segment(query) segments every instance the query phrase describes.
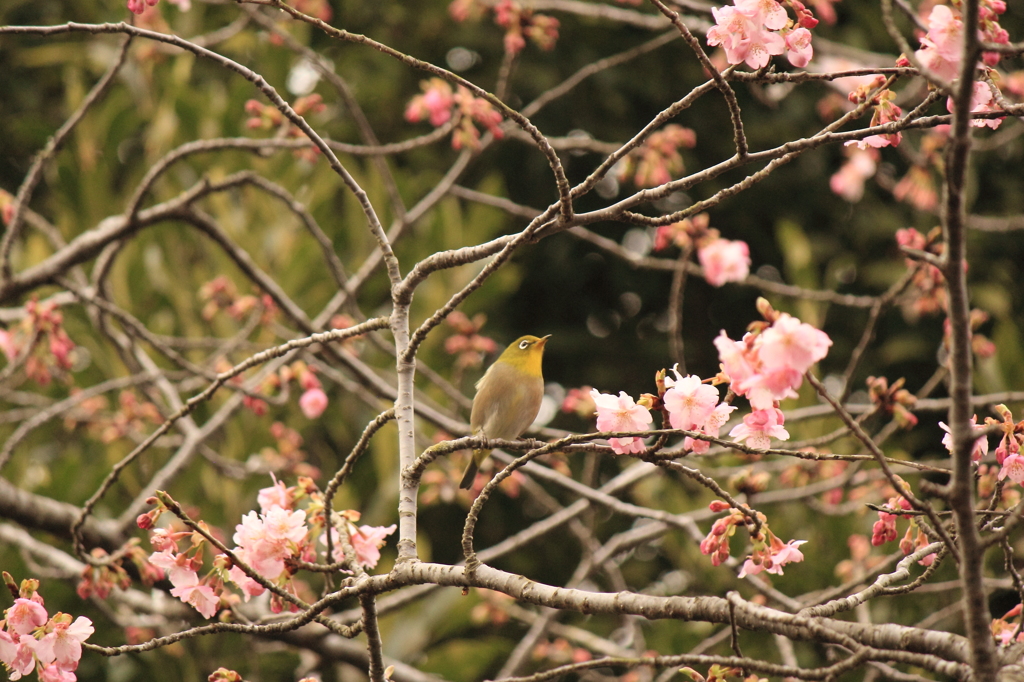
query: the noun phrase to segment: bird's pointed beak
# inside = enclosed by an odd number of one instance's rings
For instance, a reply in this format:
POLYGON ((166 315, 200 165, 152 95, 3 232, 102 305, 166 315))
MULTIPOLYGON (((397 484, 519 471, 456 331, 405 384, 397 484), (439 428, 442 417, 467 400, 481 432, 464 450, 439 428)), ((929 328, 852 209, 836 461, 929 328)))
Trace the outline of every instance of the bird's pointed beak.
POLYGON ((540 338, 540 339, 537 343, 537 347, 542 348, 543 348, 551 336, 550 334, 545 336, 540 338))

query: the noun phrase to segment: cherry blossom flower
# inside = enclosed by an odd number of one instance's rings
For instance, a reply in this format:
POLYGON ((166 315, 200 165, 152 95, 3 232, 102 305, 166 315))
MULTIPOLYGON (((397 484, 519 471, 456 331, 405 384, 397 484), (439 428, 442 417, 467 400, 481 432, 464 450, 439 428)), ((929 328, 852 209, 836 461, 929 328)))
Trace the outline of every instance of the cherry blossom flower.
POLYGON ((798 547, 808 541, 792 540, 784 545, 772 535, 772 544, 768 557, 762 558, 761 562, 756 562, 754 558, 748 558, 737 576, 741 578, 764 571, 778 575, 783 575, 782 567, 788 563, 803 562, 804 556, 798 547))
POLYGON ((785 440, 789 439, 789 434, 783 426, 784 418, 782 411, 776 408, 756 410, 745 416, 742 423, 733 428, 729 435, 737 442, 746 441, 748 446, 760 449, 769 449, 771 437, 780 440, 785 440))
POLYGON ((36 662, 34 656, 37 640, 29 635, 19 635, 16 639, 6 632, 0 631, 0 661, 7 667, 10 680, 15 681, 28 674, 35 668, 36 662))
POLYGON ((279 507, 275 507, 263 514, 266 535, 265 537, 268 542, 281 543, 301 543, 307 532, 305 525, 305 512, 301 510, 291 511, 279 507))
MULTIPOLYGON (((608 394, 602 394, 596 389, 591 389, 591 396, 596 404, 597 416, 597 430, 602 431, 644 431, 649 427, 653 419, 648 409, 642 405, 637 405, 632 398, 621 390, 618 397, 608 394)), ((641 453, 645 448, 642 437, 616 437, 608 440, 613 450, 618 454, 641 453)))
POLYGON ((928 21, 929 29, 925 37, 921 39, 922 48, 916 51, 915 55, 922 64, 939 76, 950 81, 957 78, 960 66, 960 46, 963 27, 961 19, 947 5, 936 5, 932 8, 928 21))
POLYGON ((718 404, 709 416, 705 421, 702 430, 705 434, 714 437, 718 437, 721 427, 725 425, 728 421, 731 413, 737 409, 737 407, 723 402, 718 404))
POLYGON ((796 396, 795 389, 801 385, 804 373, 816 362, 825 357, 832 342, 825 333, 785 313, 779 313, 773 325, 758 335, 747 333, 742 341, 737 342, 728 338, 723 331, 714 341, 722 364, 723 373, 729 378, 733 391, 748 398, 754 410, 768 410, 776 401, 796 396))
POLYGON ((219 598, 210 586, 199 584, 198 578, 196 577, 187 584, 174 588, 170 591, 171 595, 177 597, 183 602, 191 605, 202 615, 207 618, 211 618, 216 614, 219 604, 219 598))
POLYGON ((199 580, 190 559, 185 553, 177 553, 166 550, 152 553, 149 557, 149 563, 166 572, 169 580, 174 587, 191 584, 199 580))
POLYGON ((832 341, 824 332, 785 313, 781 313, 778 319, 766 330, 761 335, 760 340, 759 357, 764 364, 770 367, 788 367, 803 374, 814 364, 826 356, 832 341))
POLYGON ((45 624, 48 619, 48 614, 43 605, 33 600, 22 598, 16 598, 12 606, 5 611, 8 631, 20 635, 29 634, 35 629, 45 624))
POLYGON ((264 513, 275 507, 277 507, 287 510, 291 509, 294 499, 294 488, 285 486, 284 482, 276 480, 271 473, 274 484, 270 487, 262 489, 258 492, 257 500, 261 510, 264 513))
POLYGON ((749 333, 744 336, 742 341, 735 341, 729 338, 723 329, 713 342, 718 351, 723 372, 734 385, 742 384, 756 373, 755 363, 758 362, 754 348, 756 337, 749 333))
POLYGON ((385 543, 385 537, 396 531, 396 524, 385 527, 376 527, 365 525, 360 526, 357 532, 351 533, 350 537, 352 545, 359 563, 366 568, 375 568, 380 558, 380 549, 385 543))
POLYGON ((162 551, 177 552, 177 542, 190 534, 187 532, 175 532, 165 528, 155 528, 150 535, 150 542, 155 549, 162 551))
POLYGON ((238 588, 242 590, 244 600, 248 602, 251 597, 262 595, 265 591, 265 588, 255 580, 250 577, 238 566, 232 566, 228 571, 228 577, 238 588))
POLYGON ((19 652, 19 645, 17 640, 4 630, 0 629, 0 661, 9 668, 13 668, 13 663, 17 657, 19 652))
POLYGON ((74 672, 62 668, 56 664, 50 664, 43 667, 39 670, 39 676, 40 682, 76 682, 77 678, 74 672))
POLYGON ((686 168, 679 148, 693 148, 696 144, 696 133, 691 129, 675 124, 670 124, 650 135, 640 148, 626 158, 618 173, 619 180, 624 180, 632 176, 633 183, 639 187, 654 187, 670 182, 674 176, 682 172, 686 168))
POLYGON ((745 62, 750 68, 759 69, 767 65, 771 57, 786 52, 791 63, 798 68, 804 68, 813 56, 809 29, 816 25, 817 21, 809 9, 801 3, 792 0, 788 2, 797 14, 796 27, 788 31, 784 37, 779 31, 793 25, 784 7, 775 0, 735 0, 735 5, 712 9, 716 24, 707 33, 708 45, 720 45, 726 53, 726 59, 731 65, 745 62))
POLYGON ((127 0, 127 8, 132 12, 138 15, 143 14, 146 10, 147 6, 151 7, 157 4, 158 0, 127 0))
POLYGON ((717 239, 697 249, 697 255, 704 272, 705 278, 711 286, 719 287, 728 282, 741 282, 748 276, 751 263, 748 245, 743 241, 735 240, 717 239))
MULTIPOLYGON (((714 409, 702 425, 697 431, 706 435, 717 438, 719 434, 721 427, 725 425, 729 419, 730 413, 736 410, 736 406, 731 405, 724 403, 719 403, 714 409)), ((704 454, 709 450, 711 443, 708 441, 687 436, 684 438, 683 447, 691 451, 695 454, 704 454)))
POLYGON ((243 516, 242 523, 237 525, 233 539, 239 549, 238 553, 241 559, 261 575, 270 580, 276 580, 285 570, 284 559, 293 555, 293 545, 301 542, 306 537, 305 512, 298 510, 291 512, 277 506, 262 515, 251 512, 243 516))
POLYGON ((71 623, 71 617, 65 614, 58 614, 53 618, 54 623, 53 630, 44 636, 38 643, 36 647, 36 657, 45 666, 55 662, 59 668, 73 671, 77 666, 82 654, 82 645, 94 632, 92 621, 86 617, 80 616, 71 623))
POLYGON ((800 68, 805 67, 813 57, 813 47, 811 44, 811 32, 806 28, 800 27, 791 31, 785 35, 785 43, 787 51, 787 57, 793 66, 800 68))
POLYGON ((324 391, 320 388, 311 388, 303 393, 299 400, 299 406, 306 418, 311 419, 316 419, 325 411, 328 405, 328 398, 324 391))
POLYGON ((1013 481, 1019 485, 1024 484, 1024 457, 1018 453, 1014 453, 1007 456, 1004 460, 997 479, 1002 480, 1008 477, 1013 481))
MULTIPOLYGON (((978 462, 988 453, 988 443, 987 436, 982 436, 977 439, 972 450, 971 458, 973 462, 978 462)), ((943 436, 942 443, 950 454, 953 454, 953 446, 952 433, 949 427, 943 422, 938 422, 940 428, 947 433, 943 436)), ((984 431, 986 427, 977 424, 977 416, 973 415, 971 419, 971 424, 972 428, 975 432, 984 431)))
MULTIPOLYGON (((982 113, 1000 111, 999 107, 994 105, 994 99, 991 87, 984 81, 975 81, 973 87, 970 108, 971 113, 982 113)), ((969 124, 974 127, 989 127, 996 130, 1001 124, 1004 118, 993 118, 989 119, 972 119, 969 124)), ((954 102, 951 96, 947 101, 947 111, 952 113, 954 102)))
POLYGON ((910 168, 905 176, 896 183, 892 190, 893 195, 896 199, 910 204, 921 211, 934 211, 938 203, 938 195, 930 172, 927 168, 915 165, 910 168))
POLYGON ((699 376, 691 375, 682 378, 674 367, 676 378, 666 377, 665 384, 668 388, 663 397, 672 427, 677 429, 692 430, 701 428, 714 409, 720 397, 717 388, 703 383, 699 376))
MULTIPOLYGON (((896 523, 898 515, 880 511, 878 513, 878 519, 874 524, 872 530, 871 545, 878 546, 894 540, 897 538, 896 523)), ((891 509, 901 509, 909 511, 912 508, 908 500, 899 495, 890 499, 886 506, 891 509)), ((905 518, 910 518, 905 515, 901 515, 905 518)))
MULTIPOLYGON (((464 145, 475 149, 479 146, 480 132, 473 123, 483 125, 496 138, 500 139, 503 135, 500 125, 503 119, 502 115, 490 102, 483 98, 475 97, 469 89, 461 85, 455 90, 446 82, 438 78, 434 78, 420 82, 424 93, 413 97, 406 108, 405 119, 414 123, 427 118, 434 127, 450 122, 456 111, 461 115, 453 135, 452 142, 453 149, 459 149, 464 145)), ((539 33, 549 37, 552 27, 547 25, 539 33)))
POLYGON ((772 55, 781 55, 785 50, 785 41, 781 35, 764 27, 733 6, 726 6, 721 8, 713 7, 712 12, 717 24, 707 31, 707 41, 709 45, 720 46, 725 50, 728 62, 735 65, 744 62, 752 69, 759 69, 767 65, 772 55))
MULTIPOLYGON (((878 95, 878 103, 875 107, 870 124, 873 127, 899 121, 902 114, 902 109, 892 102, 896 95, 887 89, 878 95)), ((868 136, 864 139, 845 142, 846 146, 855 145, 862 149, 890 146, 899 146, 903 135, 899 132, 868 136)))
POLYGON ((830 189, 850 203, 856 203, 863 197, 865 181, 875 175, 879 153, 872 148, 862 149, 855 146, 843 148, 848 158, 839 171, 830 178, 830 189))
POLYGON ((784 8, 775 0, 734 0, 736 9, 756 23, 772 30, 778 30, 784 28, 789 20, 784 8))
POLYGON ((454 104, 454 93, 450 85, 438 77, 421 82, 421 87, 425 92, 421 95, 415 96, 409 103, 405 112, 405 118, 410 122, 417 122, 427 117, 432 126, 438 127, 449 121, 452 115, 452 108, 454 104))

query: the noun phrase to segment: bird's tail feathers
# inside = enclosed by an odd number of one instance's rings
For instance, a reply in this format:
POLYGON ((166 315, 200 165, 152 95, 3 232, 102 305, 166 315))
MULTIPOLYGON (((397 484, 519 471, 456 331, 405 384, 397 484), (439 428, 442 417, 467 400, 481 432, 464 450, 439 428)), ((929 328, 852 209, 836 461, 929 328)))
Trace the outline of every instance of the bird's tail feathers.
POLYGON ((466 469, 459 487, 462 489, 471 489, 475 480, 476 475, 478 472, 480 463, 482 463, 491 452, 488 450, 475 450, 466 469))

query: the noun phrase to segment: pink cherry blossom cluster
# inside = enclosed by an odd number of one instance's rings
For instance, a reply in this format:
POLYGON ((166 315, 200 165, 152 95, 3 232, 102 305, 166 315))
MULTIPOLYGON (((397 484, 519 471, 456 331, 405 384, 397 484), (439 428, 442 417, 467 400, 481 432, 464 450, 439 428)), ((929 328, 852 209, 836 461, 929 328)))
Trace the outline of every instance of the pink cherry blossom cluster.
MULTIPOLYGON (((985 426, 974 426, 974 430, 983 430, 987 427, 997 426, 1004 432, 995 451, 996 461, 999 466, 998 480, 1009 479, 1019 485, 1024 485, 1024 458, 1021 454, 1021 445, 1024 440, 1024 421, 1014 422, 1012 412, 1004 405, 998 405, 993 409, 1001 416, 1001 421, 991 417, 984 418, 985 426)), ((988 451, 987 437, 981 437, 976 442, 975 447, 972 451, 972 461, 978 462, 988 451)), ((947 427, 940 423, 941 427, 948 432, 942 443, 951 451, 952 439, 947 427)))
POLYGON ((685 250, 696 247, 697 257, 703 270, 706 281, 713 286, 719 287, 728 282, 743 282, 749 274, 751 262, 747 243, 739 240, 729 240, 721 238, 718 230, 709 227, 709 216, 704 212, 690 218, 657 228, 654 247, 656 251, 675 245, 685 250))
POLYGON ((525 7, 515 0, 499 0, 495 3, 487 3, 480 0, 453 0, 449 6, 449 13, 456 21, 461 22, 471 18, 479 18, 489 9, 494 12, 494 23, 506 30, 503 41, 506 52, 511 55, 517 55, 526 45, 526 39, 530 39, 543 50, 552 50, 559 36, 559 20, 551 16, 534 12, 529 6, 525 7))
POLYGON ((829 184, 832 191, 850 203, 859 202, 863 196, 866 180, 874 176, 880 156, 877 150, 868 146, 863 148, 856 146, 844 146, 844 153, 847 159, 837 172, 831 176, 829 184))
POLYGON ((789 16, 782 4, 773 0, 735 0, 735 5, 711 8, 716 24, 707 32, 707 41, 709 45, 722 47, 730 64, 746 63, 752 69, 764 68, 773 56, 785 53, 790 62, 798 68, 806 67, 813 55, 810 30, 818 23, 810 11, 798 0, 787 0, 787 4, 793 9, 797 17, 795 23, 789 16))
POLYGON ((532 9, 523 6, 514 0, 500 0, 494 5, 495 23, 505 29, 504 46, 507 53, 515 55, 525 47, 527 38, 533 40, 537 46, 546 51, 552 50, 558 38, 559 20, 548 15, 533 13, 532 9))
MULTIPOLYGON (((922 47, 914 53, 919 62, 939 77, 954 82, 959 76, 961 65, 961 39, 963 31, 962 17, 947 5, 934 5, 928 17, 928 31, 920 40, 922 47)), ((998 17, 1007 10, 1004 0, 984 0, 980 9, 981 28, 979 37, 984 41, 996 44, 1009 45, 1009 33, 999 25, 998 17)), ((993 92, 994 86, 984 80, 974 82, 970 109, 973 114, 998 111, 993 92)), ((994 67, 1001 59, 1000 53, 991 51, 982 53, 983 67, 994 67)), ((996 129, 1001 123, 1003 118, 973 119, 971 125, 978 127, 987 126, 996 129)), ((952 112, 953 102, 951 97, 947 101, 947 109, 952 112)))
MULTIPOLYGON (((271 374, 262 381, 258 390, 262 395, 271 396, 277 393, 291 381, 296 380, 303 391, 298 402, 301 411, 307 419, 315 419, 321 416, 328 406, 329 401, 322 384, 316 374, 316 368, 300 360, 284 366, 276 373, 271 374)), ((265 416, 269 410, 266 400, 252 395, 246 395, 243 399, 243 404, 258 416, 265 416)), ((232 379, 232 383, 241 384, 243 379, 239 376, 232 379)))
POLYGON ((140 542, 138 538, 132 538, 112 556, 102 548, 93 548, 89 554, 95 561, 85 566, 76 589, 78 596, 83 599, 95 596, 100 599, 106 599, 115 586, 126 591, 131 585, 133 581, 122 565, 125 560, 131 561, 144 584, 150 586, 164 578, 163 571, 149 564, 149 553, 139 546, 140 542))
MULTIPOLYGON (((911 317, 942 312, 946 306, 946 288, 941 270, 935 266, 922 260, 909 258, 905 260, 908 268, 915 270, 911 285, 915 295, 910 297, 904 307, 904 316, 911 317)), ((945 249, 941 238, 941 229, 935 228, 925 235, 913 228, 898 229, 895 236, 898 245, 941 256, 945 249)))
MULTIPOLYGON (((758 299, 758 307, 767 321, 751 324, 752 329, 739 341, 731 340, 723 330, 714 341, 722 366, 722 373, 729 382, 732 391, 747 398, 755 411, 772 409, 779 400, 798 396, 794 390, 801 386, 804 374, 817 362, 826 356, 833 341, 824 332, 788 314, 774 311, 765 299, 758 299)), ((764 418, 764 424, 771 424, 772 418, 764 418)))
MULTIPOLYGON (((590 395, 596 406, 597 420, 596 428, 600 431, 615 432, 644 431, 649 429, 653 419, 649 409, 653 402, 649 399, 641 398, 641 404, 635 403, 632 397, 621 391, 618 396, 600 393, 597 389, 592 389, 590 395)), ((613 437, 608 439, 613 451, 619 454, 644 453, 645 447, 642 437, 613 437)))
POLYGON ((220 312, 224 312, 233 319, 240 322, 255 311, 260 311, 260 324, 264 326, 274 322, 279 312, 272 298, 267 293, 259 293, 240 295, 233 281, 224 275, 220 275, 212 280, 203 284, 199 290, 199 299, 206 302, 200 312, 204 320, 211 320, 220 312))
POLYGON ((745 442, 750 447, 760 449, 768 449, 771 444, 771 438, 784 441, 789 439, 789 432, 784 428, 785 418, 784 414, 777 406, 769 408, 755 410, 743 417, 742 422, 730 431, 730 436, 737 442, 745 442))
POLYGON ((480 132, 474 123, 482 125, 497 139, 502 138, 504 134, 500 127, 502 116, 486 99, 474 97, 468 89, 460 85, 454 91, 449 83, 439 78, 433 78, 420 82, 423 94, 414 96, 407 106, 405 113, 406 120, 413 123, 426 119, 435 127, 443 125, 456 116, 456 127, 452 139, 452 147, 457 150, 466 147, 476 150, 480 145, 480 132))
POLYGON ((0 622, 0 660, 7 670, 10 680, 16 681, 36 670, 41 682, 76 682, 75 672, 82 654, 82 644, 95 632, 91 620, 83 616, 73 619, 70 615, 59 612, 50 617, 38 592, 39 581, 35 580, 24 580, 18 590, 9 574, 4 573, 5 582, 18 596, 11 607, 4 611, 4 620, 0 622))
MULTIPOLYGON (((971 334, 970 343, 972 352, 980 358, 992 357, 996 351, 995 343, 989 338, 977 330, 989 321, 990 315, 985 311, 978 309, 972 309, 969 314, 969 322, 971 334)), ((952 329, 949 319, 947 317, 943 323, 944 329, 943 344, 946 349, 950 349, 952 329)))
MULTIPOLYGON (((322 495, 311 479, 300 477, 298 486, 288 486, 275 479, 273 485, 258 492, 259 512, 249 511, 236 526, 233 537, 235 557, 267 582, 294 590, 293 583, 298 561, 313 563, 317 558, 316 538, 324 542, 325 521, 322 495), (305 509, 295 508, 299 501, 309 502, 305 509)), ((229 604, 239 599, 225 587, 231 583, 240 590, 245 601, 264 593, 265 587, 226 555, 220 554, 213 559, 213 567, 202 579, 204 537, 191 531, 155 527, 156 520, 168 509, 160 499, 150 498, 158 506, 138 518, 138 526, 151 530, 151 542, 155 550, 149 557, 150 564, 165 573, 173 587, 171 594, 194 608, 206 618, 212 618, 224 602, 229 604), (183 551, 180 543, 188 543, 183 551)), ((385 539, 397 527, 354 526, 360 513, 351 510, 338 514, 359 568, 376 567, 385 539)), ((335 561, 345 561, 340 534, 336 528, 332 530, 335 561)), ((271 609, 279 613, 286 606, 277 594, 271 596, 271 609)))
MULTIPOLYGON (((919 526, 913 518, 904 536, 900 541, 899 546, 904 555, 908 555, 929 545, 932 542, 919 526)), ((929 566, 933 564, 936 558, 936 554, 931 553, 918 560, 918 564, 925 566, 929 566)))
POLYGON ((738 576, 740 578, 766 571, 773 574, 783 575, 782 567, 787 564, 800 562, 804 561, 804 556, 798 548, 808 541, 802 540, 791 540, 787 543, 782 543, 771 531, 766 529, 769 538, 767 542, 763 541, 755 542, 753 551, 745 561, 738 576))
MULTIPOLYGON (((878 511, 878 519, 874 524, 872 530, 871 545, 878 546, 897 539, 896 522, 899 515, 908 520, 910 515, 901 514, 897 515, 890 512, 878 511)), ((889 509, 910 511, 913 507, 901 494, 890 498, 885 506, 889 509)))
MULTIPOLYGON (((902 109, 894 103, 896 94, 887 88, 873 96, 874 109, 870 125, 873 127, 898 121, 902 115, 902 109)), ((898 146, 902 140, 902 132, 871 135, 861 140, 846 141, 845 146, 855 145, 861 149, 878 148, 889 146, 898 146)), ((857 103, 864 101, 876 85, 859 88, 850 94, 850 101, 857 103)))
POLYGON ((24 362, 25 376, 43 386, 47 386, 56 374, 64 374, 73 367, 75 343, 68 336, 63 325, 63 316, 54 302, 40 303, 33 298, 25 306, 25 314, 19 324, 8 329, 0 329, 0 348, 9 363, 24 362))
MULTIPOLYGON (((932 542, 920 528, 916 520, 907 514, 895 514, 884 511, 878 511, 878 519, 874 524, 872 529, 871 544, 877 546, 896 540, 898 535, 896 527, 897 518, 911 519, 911 523, 899 544, 901 550, 906 556, 926 546, 932 542)), ((901 495, 897 494, 890 498, 885 506, 891 510, 911 511, 912 506, 908 500, 901 495)), ((918 561, 919 565, 930 566, 936 558, 936 554, 929 554, 918 561)), ((909 490, 909 486, 897 476, 897 481, 909 490)))
MULTIPOLYGON (((291 125, 282 112, 275 106, 253 99, 246 101, 244 106, 245 110, 251 117, 246 121, 246 128, 256 130, 275 130, 285 124, 291 125)), ((319 94, 314 93, 297 98, 291 106, 296 114, 303 116, 322 112, 326 110, 326 105, 319 94)), ((305 136, 298 128, 293 130, 289 129, 289 135, 295 137, 305 136)))
MULTIPOLYGON (((380 558, 380 550, 385 543, 385 538, 396 530, 396 525, 376 527, 366 525, 356 526, 355 522, 359 520, 360 516, 358 512, 350 510, 340 514, 345 521, 345 529, 359 565, 365 568, 375 568, 380 558)), ((332 557, 335 561, 340 562, 345 560, 344 550, 340 541, 341 537, 337 529, 332 529, 332 557)), ((322 544, 326 544, 326 539, 323 535, 320 539, 322 544)))
POLYGON ((904 388, 905 378, 900 378, 890 385, 885 377, 879 377, 869 376, 866 380, 870 401, 880 412, 893 417, 900 426, 907 429, 917 425, 919 419, 910 411, 916 404, 918 398, 904 388))
POLYGON ((711 286, 720 287, 729 282, 742 282, 748 277, 751 263, 748 244, 740 240, 716 239, 698 247, 697 255, 706 279, 711 286))
MULTIPOLYGON (((286 137, 298 139, 305 139, 306 135, 300 128, 291 123, 280 110, 270 104, 266 104, 254 99, 249 99, 245 104, 245 111, 251 116, 246 121, 246 127, 251 130, 282 131, 286 137)), ((295 113, 302 117, 323 112, 327 108, 320 94, 313 93, 298 98, 292 103, 291 107, 295 113)), ((293 154, 298 158, 314 164, 321 152, 315 145, 294 150, 293 154)))
POLYGON ((785 544, 770 530, 766 517, 758 511, 757 517, 760 522, 760 529, 755 531, 755 525, 749 516, 740 510, 730 507, 728 503, 717 499, 708 506, 712 512, 730 511, 729 515, 716 520, 710 532, 700 544, 700 550, 703 554, 711 556, 712 565, 719 566, 730 557, 729 539, 735 534, 737 527, 744 526, 750 532, 753 545, 752 552, 745 561, 738 576, 740 578, 766 571, 773 574, 783 575, 782 567, 787 564, 803 561, 804 556, 798 548, 807 541, 793 540, 785 544))
MULTIPOLYGON (((719 393, 717 388, 706 384, 695 375, 682 376, 674 369, 675 378, 659 373, 660 397, 645 393, 638 402, 621 390, 618 396, 600 393, 597 389, 592 389, 590 395, 596 407, 598 430, 611 432, 632 431, 644 431, 650 429, 653 419, 650 409, 660 407, 666 411, 671 428, 701 433, 711 437, 718 437, 720 428, 725 425, 735 407, 724 403, 719 403, 719 393)), ((645 451, 644 439, 638 436, 610 437, 609 442, 614 452, 621 454, 639 454, 645 451)), ((683 447, 699 454, 706 452, 711 444, 707 441, 686 436, 683 447)))
POLYGON ((696 144, 696 133, 691 129, 675 124, 670 124, 653 133, 620 164, 617 175, 621 181, 631 177, 637 187, 654 187, 670 182, 674 176, 682 173, 685 167, 679 149, 684 148, 693 148, 696 144))
POLYGON ((497 343, 491 338, 484 336, 479 333, 487 318, 485 314, 479 313, 470 318, 460 311, 454 311, 446 317, 446 322, 455 332, 445 340, 445 350, 450 354, 459 356, 456 363, 458 368, 463 369, 473 367, 480 367, 487 356, 498 349, 497 343))
MULTIPOLYGON (((692 375, 682 377, 674 367, 675 378, 666 376, 663 382, 666 389, 661 397, 672 428, 697 432, 717 439, 720 429, 729 421, 729 416, 737 407, 719 401, 719 392, 717 388, 702 381, 699 377, 692 375)), ((697 454, 706 453, 710 446, 710 441, 685 437, 683 447, 697 454)))
MULTIPOLYGON (((777 404, 783 399, 797 396, 795 389, 801 386, 804 374, 815 363, 825 357, 832 342, 825 333, 785 313, 778 313, 762 298, 757 305, 768 321, 751 325, 755 330, 746 334, 742 341, 733 341, 723 332, 715 341, 723 371, 716 377, 707 381, 693 375, 683 377, 673 368, 674 377, 659 372, 659 395, 644 394, 638 402, 621 390, 618 397, 592 389, 590 394, 596 406, 598 431, 648 431, 653 420, 650 409, 663 409, 672 428, 700 433, 716 439, 736 407, 720 402, 718 389, 711 384, 729 382, 732 393, 747 397, 753 409, 729 434, 737 442, 746 442, 751 448, 768 449, 771 439, 788 440, 789 434, 784 427, 785 417, 777 404)), ((609 439, 613 451, 619 454, 641 454, 646 449, 641 436, 622 436, 609 439)), ((707 452, 710 441, 686 436, 684 448, 699 454, 707 452)))
POLYGON ((299 407, 307 419, 315 419, 322 415, 328 405, 328 398, 320 382, 315 373, 316 368, 303 364, 302 371, 295 373, 303 392, 299 400, 299 407))
MULTIPOLYGON (((914 53, 920 62, 939 77, 952 81, 959 77, 961 54, 961 39, 963 32, 962 16, 948 5, 937 4, 932 7, 927 20, 929 30, 920 40, 922 47, 914 53)), ((979 38, 986 42, 1005 45, 1009 44, 1009 33, 999 25, 998 16, 1006 12, 1006 3, 1002 0, 983 0, 980 9, 980 23, 979 38)), ((985 66, 992 67, 999 63, 1001 56, 998 52, 986 52, 981 56, 985 66)))
POLYGON ((921 211, 933 212, 938 204, 938 193, 931 173, 928 167, 916 164, 911 166, 907 173, 896 184, 892 189, 893 196, 898 200, 909 204, 921 211))

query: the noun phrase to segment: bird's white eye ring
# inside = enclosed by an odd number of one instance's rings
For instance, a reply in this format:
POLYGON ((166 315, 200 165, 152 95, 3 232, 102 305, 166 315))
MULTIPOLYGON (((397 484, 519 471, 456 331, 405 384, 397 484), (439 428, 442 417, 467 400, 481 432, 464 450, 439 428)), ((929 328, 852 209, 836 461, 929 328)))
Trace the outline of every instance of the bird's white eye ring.
POLYGON ((520 349, 525 350, 530 344, 529 340, 524 340, 520 342, 519 347, 520 349))

